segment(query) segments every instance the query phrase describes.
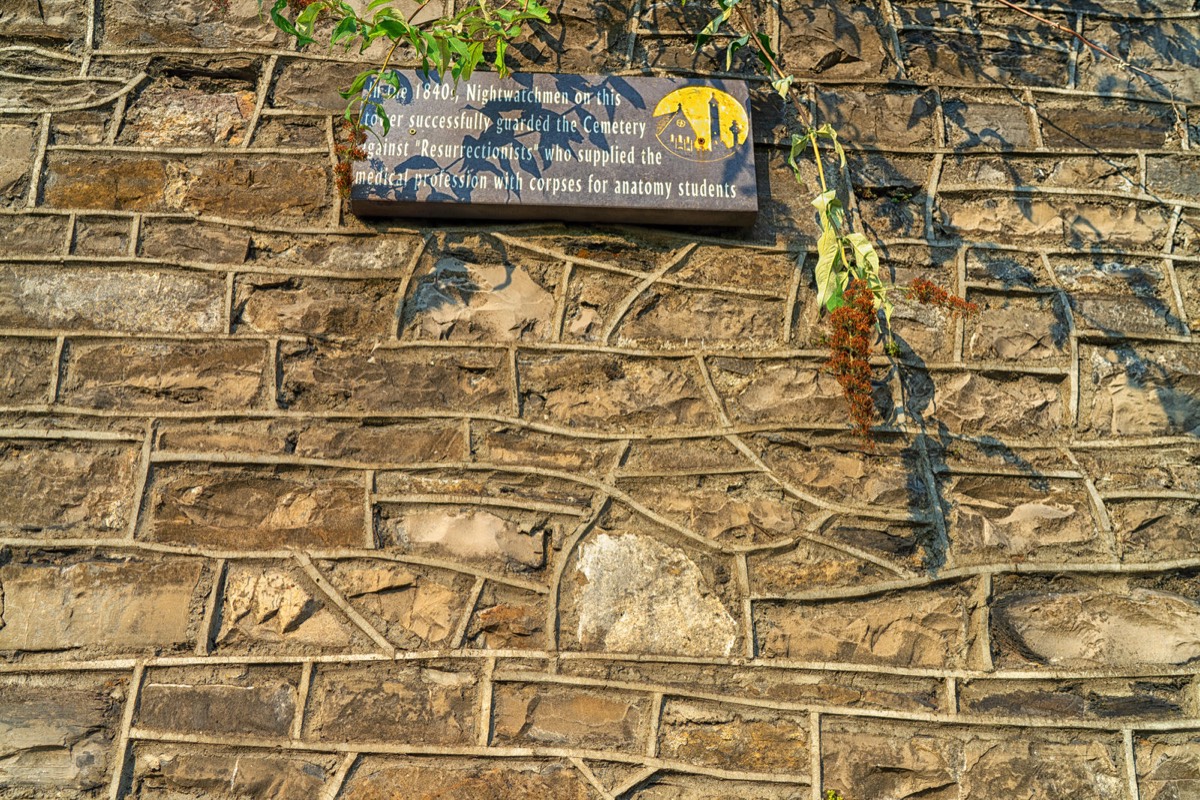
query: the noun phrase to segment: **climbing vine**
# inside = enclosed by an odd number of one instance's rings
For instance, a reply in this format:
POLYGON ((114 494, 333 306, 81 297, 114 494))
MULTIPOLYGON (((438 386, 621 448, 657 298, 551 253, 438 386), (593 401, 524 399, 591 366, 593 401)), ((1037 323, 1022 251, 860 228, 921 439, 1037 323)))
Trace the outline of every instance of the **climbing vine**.
POLYGON ((805 132, 792 135, 787 162, 798 182, 804 183, 800 161, 810 151, 817 168, 820 189, 812 201, 820 230, 814 274, 818 304, 832 331, 830 341, 831 354, 825 366, 837 380, 849 407, 852 425, 870 446, 874 416, 870 358, 872 345, 879 342, 890 357, 900 353, 892 332, 893 291, 913 300, 943 308, 953 315, 975 314, 978 307, 923 278, 901 288, 883 280, 880 256, 873 242, 861 232, 851 231, 844 207, 826 177, 826 163, 830 156, 841 170, 846 167, 846 156, 836 130, 831 125, 813 126, 809 113, 795 93, 796 78, 782 68, 767 35, 758 30, 740 0, 715 0, 718 12, 697 36, 696 47, 700 48, 727 24, 737 32, 726 47, 726 69, 737 51, 750 45, 773 88, 792 109, 805 132))

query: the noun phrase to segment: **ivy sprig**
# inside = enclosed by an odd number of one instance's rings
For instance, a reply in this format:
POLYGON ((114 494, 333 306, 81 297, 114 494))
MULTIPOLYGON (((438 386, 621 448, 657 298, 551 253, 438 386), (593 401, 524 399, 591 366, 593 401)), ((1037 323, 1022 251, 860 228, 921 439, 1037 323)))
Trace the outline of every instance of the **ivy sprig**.
POLYGON ((388 68, 396 49, 403 44, 411 46, 420 62, 422 72, 428 78, 432 72, 442 81, 448 75, 456 85, 461 80, 467 80, 484 61, 488 47, 494 47, 495 54, 491 63, 502 78, 511 73, 506 58, 510 43, 521 36, 531 23, 550 23, 549 9, 538 0, 505 0, 493 8, 486 0, 478 0, 451 15, 420 23, 413 21, 429 0, 420 0, 416 8, 406 17, 393 6, 394 0, 372 0, 362 13, 344 0, 274 0, 268 13, 272 22, 301 46, 315 43, 318 20, 324 16, 335 20, 329 39, 329 48, 340 46, 346 53, 355 48, 362 53, 378 40, 392 42, 380 66, 362 71, 340 95, 348 101, 343 117, 354 124, 368 108, 376 111, 386 136, 391 124, 382 107, 382 92, 372 91, 364 98, 363 89, 369 85, 400 90, 399 76, 388 68))

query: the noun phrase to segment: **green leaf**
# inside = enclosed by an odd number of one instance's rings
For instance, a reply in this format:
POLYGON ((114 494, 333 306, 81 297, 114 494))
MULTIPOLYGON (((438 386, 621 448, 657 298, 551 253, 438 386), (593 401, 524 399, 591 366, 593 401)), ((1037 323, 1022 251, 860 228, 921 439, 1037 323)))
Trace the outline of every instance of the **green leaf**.
POLYGON ((878 287, 883 290, 883 285, 879 278, 880 262, 879 257, 871 241, 864 235, 860 233, 849 233, 844 238, 851 245, 858 270, 859 276, 868 282, 873 291, 878 287))
POLYGON ((839 259, 839 250, 837 237, 835 231, 829 227, 825 227, 817 242, 818 256, 818 262, 815 268, 815 276, 818 292, 817 301, 819 305, 825 305, 836 287, 836 266, 839 259))
POLYGON ((786 100, 788 96, 791 87, 794 81, 794 76, 788 75, 773 81, 771 85, 782 98, 786 100))
POLYGON ((849 282, 849 276, 844 272, 837 275, 831 295, 824 305, 828 312, 833 312, 838 308, 846 305, 844 294, 849 282))
POLYGON ((317 17, 325 8, 325 4, 321 2, 314 2, 307 6, 296 19, 295 26, 298 43, 302 45, 310 43, 314 41, 312 34, 317 17))
POLYGON ((733 56, 735 52, 749 43, 750 38, 748 33, 730 42, 726 49, 726 71, 731 70, 733 56))
POLYGON ((503 39, 496 40, 496 51, 494 64, 500 77, 504 78, 510 73, 505 62, 505 54, 509 44, 503 39))
POLYGON ((376 25, 376 30, 387 36, 390 40, 397 40, 406 37, 409 32, 410 26, 402 20, 394 19, 382 19, 376 25))
POLYGON ((376 74, 376 70, 372 69, 361 72, 357 75, 351 85, 347 90, 338 92, 344 98, 352 98, 360 94, 367 79, 376 74))
POLYGON ((816 196, 810 203, 821 213, 823 219, 827 220, 835 227, 840 227, 843 217, 843 210, 842 205, 836 196, 836 190, 828 190, 816 196))
POLYGON ((348 49, 350 45, 350 41, 358 32, 358 24, 356 19, 352 17, 345 17, 340 21, 331 34, 330 43, 331 47, 346 40, 346 48, 348 49))
POLYGON ((287 34, 294 37, 298 36, 298 32, 290 20, 283 16, 282 12, 287 6, 287 0, 275 0, 270 12, 270 16, 272 21, 276 26, 287 34))

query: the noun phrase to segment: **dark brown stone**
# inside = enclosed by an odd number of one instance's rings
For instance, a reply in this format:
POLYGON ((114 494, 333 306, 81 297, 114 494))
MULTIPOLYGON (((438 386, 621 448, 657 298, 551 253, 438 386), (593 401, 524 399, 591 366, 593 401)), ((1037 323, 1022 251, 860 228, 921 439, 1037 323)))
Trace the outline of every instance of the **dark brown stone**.
POLYGON ((64 354, 65 372, 59 395, 62 403, 95 408, 157 409, 224 409, 243 410, 259 402, 265 392, 266 343, 249 341, 165 342, 129 340, 121 341, 81 340, 69 342, 64 354))
POLYGON ((282 547, 358 547, 365 542, 364 493, 361 477, 355 473, 299 467, 209 466, 184 464, 158 466, 153 470, 148 491, 149 520, 142 535, 153 541, 226 549, 274 549, 282 547))

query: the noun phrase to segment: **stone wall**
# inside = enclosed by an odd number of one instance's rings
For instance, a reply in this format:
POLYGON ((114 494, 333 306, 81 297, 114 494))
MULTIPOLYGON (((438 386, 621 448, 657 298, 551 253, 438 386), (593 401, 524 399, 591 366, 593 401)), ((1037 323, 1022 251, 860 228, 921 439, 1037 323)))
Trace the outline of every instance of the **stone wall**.
MULTIPOLYGON (((827 374, 813 287, 812 165, 798 186, 784 164, 789 121, 745 60, 733 68, 753 78, 762 214, 750 231, 372 223, 345 215, 332 183, 332 119, 352 64, 318 49, 297 53, 257 17, 254 0, 218 12, 207 0, 9 0, 0 13, 0 798, 417 798, 816 798, 823 786, 854 800, 1060 798, 1167 800, 1200 793, 1200 522, 1200 354, 1190 330, 1200 322, 1200 15, 1193 0, 1052 3, 1042 13, 1163 77, 1149 87, 1060 34, 992 3, 785 0, 756 7, 818 119, 835 122, 852 151, 842 188, 899 282, 925 276, 978 302, 982 313, 964 322, 902 303, 895 316, 904 351, 898 369, 878 360, 879 447, 871 453, 850 435, 837 384, 827 374)), ((703 4, 562 1, 552 24, 518 47, 520 66, 538 70, 697 73, 724 68, 723 57, 691 51, 703 4)))

